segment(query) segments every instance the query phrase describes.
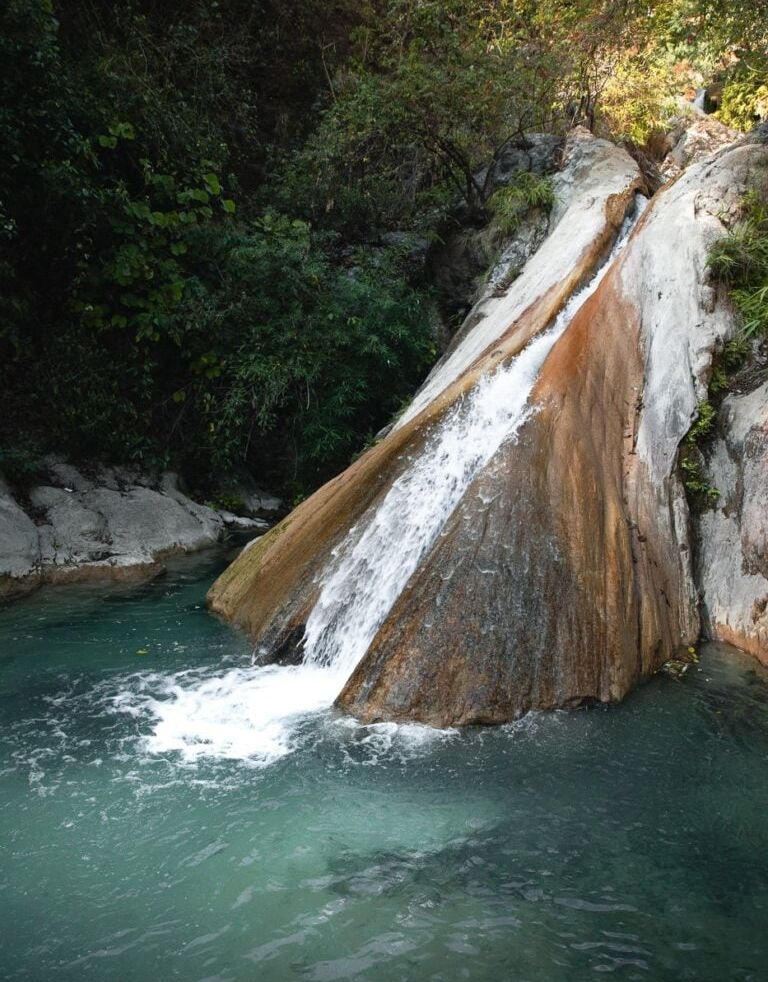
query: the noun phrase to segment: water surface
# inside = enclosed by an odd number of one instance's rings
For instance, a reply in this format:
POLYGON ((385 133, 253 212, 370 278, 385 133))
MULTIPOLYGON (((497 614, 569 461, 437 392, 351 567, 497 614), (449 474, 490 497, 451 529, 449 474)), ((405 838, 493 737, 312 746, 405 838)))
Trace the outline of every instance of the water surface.
POLYGON ((524 980, 554 982, 602 977, 650 980, 755 980, 768 978, 768 684, 757 663, 723 647, 710 646, 683 682, 657 677, 619 707, 533 717, 505 729, 436 733, 418 727, 361 727, 322 708, 277 733, 274 754, 250 753, 249 700, 232 700, 236 679, 254 682, 250 646, 202 607, 204 592, 222 562, 212 557, 178 565, 165 579, 148 586, 98 591, 76 587, 45 591, 0 611, 0 916, 0 977, 13 979, 404 980, 524 980), (196 713, 192 692, 219 708, 203 725, 191 719, 179 749, 163 749, 162 724, 182 701, 188 718, 196 713))

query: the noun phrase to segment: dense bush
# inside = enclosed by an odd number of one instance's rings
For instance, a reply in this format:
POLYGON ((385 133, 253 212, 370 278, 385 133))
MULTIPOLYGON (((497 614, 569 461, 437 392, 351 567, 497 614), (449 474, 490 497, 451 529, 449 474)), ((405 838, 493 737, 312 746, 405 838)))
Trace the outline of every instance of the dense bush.
POLYGON ((4 245, 1 264, 0 384, 4 395, 0 443, 11 456, 25 445, 148 463, 177 462, 203 480, 247 463, 278 485, 305 489, 333 473, 419 382, 433 352, 424 294, 409 286, 396 252, 380 248, 334 262, 335 242, 313 235, 306 222, 265 212, 256 199, 257 183, 241 193, 251 164, 237 169, 239 151, 228 138, 238 122, 249 130, 253 155, 264 157, 269 133, 258 129, 250 100, 219 117, 221 94, 226 109, 234 99, 235 70, 221 80, 210 51, 201 51, 203 82, 174 88, 184 76, 182 49, 201 42, 202 20, 173 26, 169 40, 158 36, 163 21, 131 8, 109 20, 108 9, 85 5, 75 17, 58 21, 51 5, 40 0, 13 0, 1 15, 0 57, 2 77, 0 234, 4 245), (136 30, 126 50, 117 50, 126 17, 136 30), (138 48, 148 53, 140 73, 134 63, 138 48), (96 39, 88 32, 97 24, 104 33, 96 39))
POLYGON ((512 233, 518 226, 523 216, 533 208, 549 209, 554 204, 554 193, 551 180, 526 172, 520 172, 508 185, 498 189, 489 199, 488 206, 500 230, 506 233, 512 233))

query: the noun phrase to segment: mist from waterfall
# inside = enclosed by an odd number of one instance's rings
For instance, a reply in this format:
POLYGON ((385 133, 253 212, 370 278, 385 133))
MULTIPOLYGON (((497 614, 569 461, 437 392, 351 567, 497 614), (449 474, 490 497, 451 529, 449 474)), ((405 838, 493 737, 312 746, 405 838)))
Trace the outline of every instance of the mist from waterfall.
POLYGON ((411 459, 381 501, 373 504, 335 549, 330 562, 321 575, 319 597, 306 622, 302 664, 291 666, 253 664, 201 679, 194 671, 155 677, 143 695, 129 694, 121 708, 131 713, 149 709, 155 723, 147 748, 158 753, 178 751, 188 760, 209 756, 249 759, 256 764, 265 764, 291 751, 302 719, 331 706, 421 561, 439 535, 474 478, 504 443, 515 439, 522 424, 534 410, 528 400, 545 359, 582 304, 596 290, 644 207, 645 199, 638 195, 635 210, 625 221, 611 254, 588 284, 570 299, 548 331, 536 337, 511 361, 482 378, 427 434, 423 448, 411 459))

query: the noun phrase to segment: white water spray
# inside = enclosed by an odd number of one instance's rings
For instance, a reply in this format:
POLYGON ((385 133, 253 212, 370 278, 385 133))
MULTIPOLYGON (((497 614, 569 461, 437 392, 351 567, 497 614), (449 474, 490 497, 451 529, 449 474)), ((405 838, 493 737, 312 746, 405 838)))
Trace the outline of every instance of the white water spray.
MULTIPOLYGON (((547 332, 533 339, 513 361, 486 376, 433 428, 422 451, 394 483, 381 502, 371 507, 340 543, 322 577, 320 594, 306 624, 302 665, 240 668, 206 679, 186 673, 166 677, 139 701, 155 719, 154 731, 148 739, 148 749, 155 752, 179 751, 188 761, 203 756, 242 758, 262 765, 292 751, 299 723, 307 716, 330 706, 373 640, 379 628, 472 481, 505 442, 513 440, 532 410, 528 400, 545 359, 580 307, 595 290, 623 245, 646 200, 638 196, 635 214, 626 220, 610 257, 586 287, 573 296, 547 332)), ((128 712, 137 711, 135 693, 118 707, 128 712)))

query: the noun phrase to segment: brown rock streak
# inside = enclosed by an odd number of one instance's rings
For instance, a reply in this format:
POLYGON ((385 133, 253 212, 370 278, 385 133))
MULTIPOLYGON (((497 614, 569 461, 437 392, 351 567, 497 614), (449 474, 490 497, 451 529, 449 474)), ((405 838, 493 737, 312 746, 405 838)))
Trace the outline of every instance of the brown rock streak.
POLYGON ((366 452, 343 473, 322 487, 251 548, 244 551, 213 585, 207 597, 211 609, 239 625, 277 657, 294 645, 317 595, 316 577, 336 543, 372 503, 386 492, 403 468, 403 451, 417 452, 431 426, 486 372, 515 356, 531 338, 548 326, 577 287, 586 280, 611 245, 635 192, 634 184, 623 193, 611 196, 606 200, 604 228, 558 285, 533 301, 497 342, 490 346, 460 378, 430 403, 418 416, 366 452))
POLYGON ((637 681, 652 672, 680 645, 679 616, 673 600, 679 591, 669 588, 660 570, 675 570, 652 523, 647 526, 636 505, 651 491, 632 451, 636 409, 643 373, 639 352, 637 311, 622 295, 616 266, 581 310, 547 359, 531 399, 540 407, 521 429, 517 443, 503 448, 472 485, 431 552, 412 579, 338 699, 338 705, 364 720, 403 719, 439 725, 502 722, 532 709, 572 705, 593 699, 608 701, 622 698, 637 681))

